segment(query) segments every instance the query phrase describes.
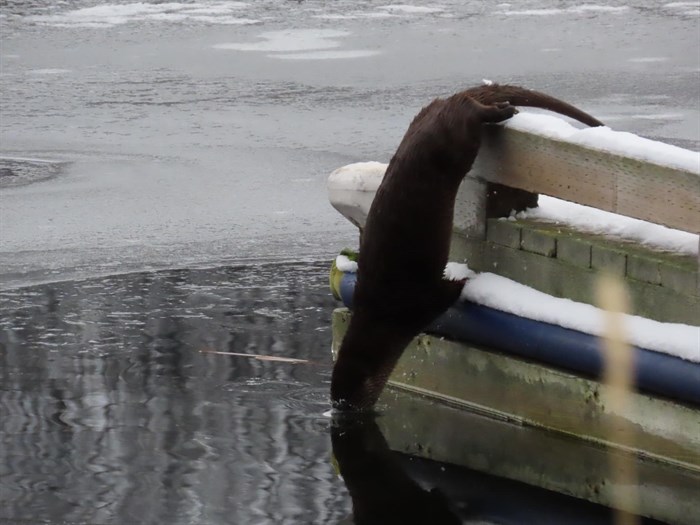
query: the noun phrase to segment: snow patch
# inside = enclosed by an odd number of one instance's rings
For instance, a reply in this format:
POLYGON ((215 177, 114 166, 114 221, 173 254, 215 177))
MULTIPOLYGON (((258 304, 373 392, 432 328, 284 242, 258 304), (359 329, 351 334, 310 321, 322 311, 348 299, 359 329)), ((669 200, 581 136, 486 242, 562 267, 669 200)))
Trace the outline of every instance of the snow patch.
POLYGON ((387 167, 386 163, 374 161, 368 161, 349 164, 336 169, 330 175, 328 181, 328 187, 333 189, 360 192, 372 192, 376 191, 383 177, 387 167))
POLYGON ((522 112, 509 119, 504 125, 514 129, 531 133, 588 147, 594 149, 653 163, 664 166, 700 174, 700 153, 640 137, 631 133, 614 131, 607 127, 598 127, 578 129, 560 118, 548 115, 522 112))
POLYGON ((345 255, 337 255, 335 262, 337 269, 343 272, 353 273, 357 272, 358 266, 357 262, 351 260, 345 255))
MULTIPOLYGON (((482 305, 525 318, 556 325, 596 336, 602 336, 604 332, 603 311, 591 305, 551 296, 501 276, 489 273, 482 273, 467 281, 462 293, 462 298, 482 305)), ((628 342, 636 346, 664 353, 695 362, 700 362, 700 327, 674 323, 664 323, 632 315, 624 315, 624 326, 628 342)))
POLYGON ((672 229, 657 224, 651 223, 551 197, 544 195, 539 196, 539 206, 519 213, 515 217, 519 219, 535 219, 567 225, 580 231, 614 237, 627 240, 635 241, 650 247, 673 252, 697 256, 699 236, 691 233, 672 229))
POLYGON ((477 274, 473 270, 469 269, 468 265, 466 264, 454 262, 448 262, 445 268, 443 273, 443 277, 447 280, 458 281, 471 278, 477 274))

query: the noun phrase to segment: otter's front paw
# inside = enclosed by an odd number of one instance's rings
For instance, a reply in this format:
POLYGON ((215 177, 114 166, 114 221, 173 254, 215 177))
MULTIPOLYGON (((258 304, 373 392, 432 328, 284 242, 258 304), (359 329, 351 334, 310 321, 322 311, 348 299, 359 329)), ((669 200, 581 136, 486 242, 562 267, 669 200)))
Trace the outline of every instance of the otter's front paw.
POLYGON ((519 112, 516 107, 507 102, 502 102, 487 106, 484 116, 484 122, 496 123, 501 122, 510 118, 519 112))

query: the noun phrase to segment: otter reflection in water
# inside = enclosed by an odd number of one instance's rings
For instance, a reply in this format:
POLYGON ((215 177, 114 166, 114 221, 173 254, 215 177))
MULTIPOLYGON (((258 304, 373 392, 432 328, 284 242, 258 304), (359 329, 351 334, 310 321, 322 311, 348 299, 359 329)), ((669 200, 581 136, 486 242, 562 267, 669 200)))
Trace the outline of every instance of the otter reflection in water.
POLYGON ((390 449, 375 420, 376 415, 367 413, 357 414, 340 414, 334 415, 331 433, 333 453, 352 500, 353 510, 353 520, 347 521, 356 525, 420 524, 443 525, 459 525, 463 522, 450 507, 448 499, 437 489, 425 490, 407 474, 394 453, 390 449))

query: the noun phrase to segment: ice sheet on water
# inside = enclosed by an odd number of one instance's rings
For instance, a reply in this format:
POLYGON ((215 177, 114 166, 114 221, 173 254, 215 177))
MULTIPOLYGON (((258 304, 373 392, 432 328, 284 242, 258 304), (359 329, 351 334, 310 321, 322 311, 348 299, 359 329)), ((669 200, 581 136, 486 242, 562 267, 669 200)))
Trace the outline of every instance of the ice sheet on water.
POLYGON ((56 14, 31 16, 30 20, 40 24, 61 27, 106 27, 140 21, 154 21, 177 22, 190 21, 196 23, 225 24, 257 24, 258 20, 239 16, 251 5, 245 2, 230 2, 219 0, 207 2, 184 3, 176 2, 155 3, 139 2, 124 4, 108 4, 76 9, 56 14))
POLYGON ((290 29, 290 30, 266 32, 259 34, 259 41, 253 42, 245 42, 216 44, 214 48, 218 49, 244 51, 281 52, 319 50, 336 48, 340 46, 339 38, 345 37, 352 34, 348 31, 325 29, 290 29))
POLYGON ((44 68, 42 69, 35 69, 27 71, 28 74, 35 75, 59 75, 69 73, 72 71, 68 69, 52 68, 44 68))
POLYGON ((301 53, 279 54, 268 55, 269 57, 278 59, 291 60, 329 60, 342 59, 363 58, 373 56, 379 54, 379 51, 373 50, 348 50, 346 51, 313 51, 301 53))
POLYGON ((379 54, 376 50, 329 50, 342 46, 339 39, 352 35, 350 31, 327 29, 292 29, 281 31, 264 32, 258 35, 259 40, 254 42, 246 42, 224 43, 213 45, 215 49, 252 52, 271 52, 268 57, 279 59, 296 60, 316 60, 362 58, 379 54))
POLYGON ((346 20, 369 19, 396 18, 396 19, 413 18, 426 15, 434 15, 447 16, 446 7, 440 5, 424 6, 409 4, 391 4, 382 6, 375 6, 370 10, 362 10, 346 11, 342 13, 323 13, 315 15, 314 18, 329 20, 346 20))
POLYGON ((565 8, 544 8, 522 9, 512 9, 507 4, 499 13, 504 15, 513 16, 541 16, 593 14, 599 13, 602 14, 620 14, 629 10, 629 6, 612 6, 592 4, 585 4, 583 5, 573 6, 565 8))
MULTIPOLYGON (((186 23, 220 25, 236 25, 257 24, 269 18, 269 12, 262 16, 260 6, 252 2, 243 2, 219 0, 206 0, 190 3, 184 2, 154 2, 109 3, 59 12, 34 14, 27 18, 34 23, 56 27, 104 28, 136 22, 186 23)), ((440 6, 424 6, 408 4, 394 4, 382 6, 367 6, 350 11, 346 5, 334 5, 317 8, 314 18, 333 20, 340 20, 370 18, 403 18, 444 13, 444 8, 440 6)))
POLYGON ((672 2, 664 4, 663 8, 675 14, 678 14, 684 16, 700 16, 700 2, 696 1, 689 2, 672 2))
POLYGON ((385 11, 383 12, 371 12, 359 11, 346 14, 330 13, 314 15, 313 18, 324 20, 346 20, 369 19, 399 18, 399 14, 390 13, 385 11))
POLYGON ((633 63, 655 63, 668 61, 670 59, 667 57, 634 57, 627 60, 633 63))
POLYGON ((377 8, 377 9, 389 12, 405 13, 410 14, 423 14, 438 13, 444 11, 443 7, 437 6, 421 6, 405 4, 390 4, 392 5, 381 6, 377 8))

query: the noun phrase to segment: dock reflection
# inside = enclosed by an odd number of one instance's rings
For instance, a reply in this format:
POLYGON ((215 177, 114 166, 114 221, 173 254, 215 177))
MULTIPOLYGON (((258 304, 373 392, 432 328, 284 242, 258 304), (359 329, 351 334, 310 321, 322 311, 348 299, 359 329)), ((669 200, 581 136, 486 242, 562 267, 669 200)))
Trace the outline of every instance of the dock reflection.
MULTIPOLYGON (((616 517, 610 508, 543 487, 532 481, 536 478, 549 478, 549 486, 579 483, 578 470, 585 470, 594 475, 591 470, 605 452, 590 444, 577 444, 571 439, 452 407, 392 388, 384 392, 380 400, 378 414, 334 414, 330 431, 334 458, 352 499, 353 514, 337 525, 511 524, 524 525, 613 525, 616 517), (525 483, 518 477, 532 480, 525 483)), ((644 525, 658 525, 664 522, 640 517, 637 523, 644 525)), ((656 472, 656 481, 664 481, 663 473, 656 472)))

